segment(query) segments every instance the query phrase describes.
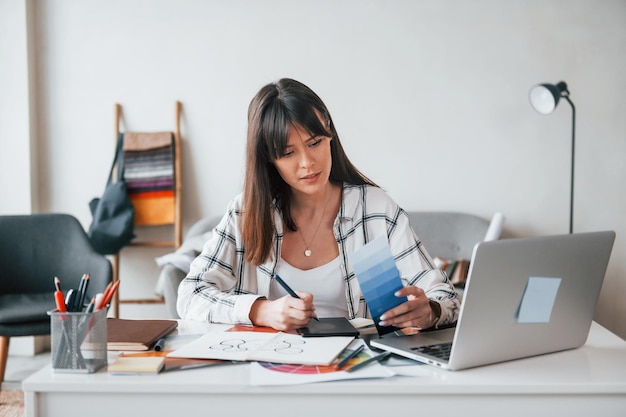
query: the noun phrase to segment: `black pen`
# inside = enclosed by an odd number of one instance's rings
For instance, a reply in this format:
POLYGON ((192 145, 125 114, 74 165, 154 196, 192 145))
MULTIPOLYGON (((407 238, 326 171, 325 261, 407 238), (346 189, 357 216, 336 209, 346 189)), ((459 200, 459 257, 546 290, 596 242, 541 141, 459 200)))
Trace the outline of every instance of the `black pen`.
POLYGON ((365 345, 361 345, 356 349, 354 350, 337 364, 337 368, 341 368, 351 359, 355 357, 364 349, 365 345))
POLYGON ((374 362, 379 362, 385 359, 392 354, 388 351, 375 356, 374 356, 349 368, 344 371, 348 372, 352 372, 357 370, 374 362))
POLYGON ((166 341, 165 338, 161 338, 155 343, 154 348, 155 351, 160 351, 162 350, 164 346, 166 341))
POLYGON ((65 303, 67 307, 67 311, 70 312, 75 312, 74 307, 76 303, 76 299, 78 295, 78 293, 73 289, 69 289, 66 294, 65 303))
MULTIPOLYGON (((290 296, 296 298, 300 299, 300 298, 282 279, 277 273, 273 277, 283 288, 290 296)), ((315 315, 313 317, 316 321, 320 321, 319 320, 315 315)))

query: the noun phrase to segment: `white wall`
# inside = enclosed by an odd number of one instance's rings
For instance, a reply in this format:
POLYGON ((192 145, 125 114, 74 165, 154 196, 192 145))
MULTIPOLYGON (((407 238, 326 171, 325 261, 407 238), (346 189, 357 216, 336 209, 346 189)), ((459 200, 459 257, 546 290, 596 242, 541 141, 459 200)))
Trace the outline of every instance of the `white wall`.
MULTIPOLYGON (((525 1, 521 0, 431 1, 399 0, 236 1, 152 0, 0 0, 6 3, 33 4, 36 47, 36 108, 39 181, 35 211, 72 212, 87 228, 90 218, 87 201, 102 192, 114 149, 113 103, 122 103, 127 130, 174 130, 174 100, 183 102, 184 215, 186 229, 200 217, 219 215, 241 187, 247 103, 262 85, 287 75, 310 85, 328 104, 347 152, 358 167, 383 187, 407 210, 442 210, 465 211, 488 217, 497 210, 506 214, 506 237, 568 232, 571 110, 564 102, 552 116, 542 116, 532 110, 527 99, 529 87, 538 82, 567 81, 577 112, 575 231, 611 229, 618 233, 597 316, 599 322, 626 338, 626 304, 621 301, 626 289, 626 120, 626 3, 622 0, 525 1)), ((158 272, 149 253, 131 250, 122 258, 122 294, 130 297, 151 292, 158 272)), ((19 161, 6 156, 3 137, 0 212, 12 212, 6 194, 19 161)), ((0 95, 3 121, 15 100, 25 99, 24 89, 11 89, 8 96, 0 95)), ((159 311, 123 306, 122 315, 156 315, 159 311)), ((8 46, 10 56, 24 56, 22 42, 8 46)), ((9 64, 22 83, 25 63, 9 64)), ((29 140, 16 128, 9 132, 13 142, 29 140)), ((19 111, 18 124, 23 125, 30 114, 19 111)), ((6 46, 7 29, 3 29, 1 43, 6 46)), ((0 26, 11 19, 0 13, 0 26)), ((14 29, 21 37, 28 27, 14 29)))
POLYGON ((31 158, 31 142, 30 99, 28 43, 29 37, 27 20, 28 14, 25 1, 0 0, 0 192, 0 214, 29 214, 34 204, 33 195, 37 185, 31 184, 36 178, 37 172, 31 158))

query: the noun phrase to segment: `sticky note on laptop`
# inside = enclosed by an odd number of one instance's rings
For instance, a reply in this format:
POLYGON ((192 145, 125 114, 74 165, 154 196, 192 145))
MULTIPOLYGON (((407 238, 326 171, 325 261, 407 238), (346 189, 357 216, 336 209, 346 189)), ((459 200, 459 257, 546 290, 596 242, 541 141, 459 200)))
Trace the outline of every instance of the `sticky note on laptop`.
POLYGON ((350 255, 349 260, 356 276, 379 334, 382 335, 397 330, 392 326, 379 327, 380 316, 390 309, 406 301, 407 297, 395 297, 395 292, 404 286, 401 279, 387 240, 384 236, 371 241, 350 255))
POLYGON ((520 305, 518 313, 518 322, 523 323, 549 323, 551 314, 561 281, 561 278, 545 277, 529 277, 520 305))

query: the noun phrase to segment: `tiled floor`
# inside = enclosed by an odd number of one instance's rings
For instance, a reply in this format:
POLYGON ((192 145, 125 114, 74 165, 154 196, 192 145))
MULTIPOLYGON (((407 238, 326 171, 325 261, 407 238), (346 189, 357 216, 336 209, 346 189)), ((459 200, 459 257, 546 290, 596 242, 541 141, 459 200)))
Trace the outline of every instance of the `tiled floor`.
POLYGON ((49 364, 51 359, 50 352, 46 352, 31 356, 16 356, 10 355, 7 362, 4 381, 2 383, 2 390, 20 390, 21 388, 22 381, 28 377, 28 376, 49 364))

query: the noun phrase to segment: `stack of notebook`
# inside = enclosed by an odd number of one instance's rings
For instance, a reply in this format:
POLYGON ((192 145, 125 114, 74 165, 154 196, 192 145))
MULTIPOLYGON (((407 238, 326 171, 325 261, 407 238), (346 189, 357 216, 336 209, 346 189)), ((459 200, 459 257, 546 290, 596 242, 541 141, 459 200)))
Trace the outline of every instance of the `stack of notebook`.
POLYGON ((177 328, 177 321, 173 320, 132 320, 112 318, 107 318, 107 350, 118 351, 138 351, 149 350, 159 340, 177 328))

